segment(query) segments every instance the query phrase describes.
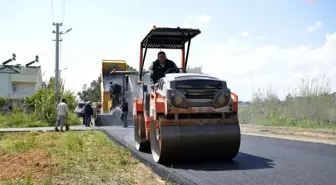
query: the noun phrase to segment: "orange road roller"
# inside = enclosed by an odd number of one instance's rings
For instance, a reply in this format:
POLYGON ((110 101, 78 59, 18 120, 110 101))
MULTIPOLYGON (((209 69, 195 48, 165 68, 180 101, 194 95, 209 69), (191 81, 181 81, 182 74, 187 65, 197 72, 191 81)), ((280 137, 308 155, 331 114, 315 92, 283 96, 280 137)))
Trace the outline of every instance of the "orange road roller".
POLYGON ((236 157, 240 148, 241 136, 238 115, 238 96, 228 88, 226 81, 208 75, 191 73, 186 72, 191 39, 201 33, 200 29, 174 28, 158 28, 154 26, 142 41, 140 51, 140 59, 138 88, 139 96, 133 99, 134 135, 137 150, 144 152, 151 152, 155 162, 163 164, 170 162, 181 157, 185 159, 193 157, 207 156, 209 158, 220 158, 224 160, 231 160, 236 157), (146 56, 147 49, 178 49, 182 51, 182 55, 181 68, 174 68, 167 70, 164 77, 159 79, 153 88, 149 85, 149 74, 143 72, 143 68, 146 56))

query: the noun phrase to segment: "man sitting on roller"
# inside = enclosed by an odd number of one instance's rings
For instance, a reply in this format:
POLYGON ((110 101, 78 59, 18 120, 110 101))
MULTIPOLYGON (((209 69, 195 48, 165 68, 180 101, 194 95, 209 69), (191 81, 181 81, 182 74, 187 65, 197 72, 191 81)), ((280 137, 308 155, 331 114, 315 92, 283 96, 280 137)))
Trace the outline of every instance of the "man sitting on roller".
POLYGON ((165 52, 161 51, 158 54, 158 59, 154 61, 150 67, 150 78, 151 88, 154 89, 154 85, 158 82, 159 79, 165 76, 165 72, 170 69, 173 68, 175 68, 177 73, 179 70, 175 63, 172 61, 166 58, 165 52))

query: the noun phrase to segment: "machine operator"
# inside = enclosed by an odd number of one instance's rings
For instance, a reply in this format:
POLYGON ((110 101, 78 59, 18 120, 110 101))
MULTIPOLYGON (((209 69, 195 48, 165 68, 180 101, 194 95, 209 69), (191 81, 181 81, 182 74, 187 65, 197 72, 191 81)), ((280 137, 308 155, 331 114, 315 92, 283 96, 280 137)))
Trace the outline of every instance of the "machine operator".
POLYGON ((154 85, 157 83, 159 79, 165 76, 165 73, 168 69, 175 68, 177 73, 179 70, 175 63, 172 61, 166 58, 166 54, 162 51, 161 50, 158 54, 158 59, 153 62, 150 68, 150 78, 151 88, 154 89, 154 85))

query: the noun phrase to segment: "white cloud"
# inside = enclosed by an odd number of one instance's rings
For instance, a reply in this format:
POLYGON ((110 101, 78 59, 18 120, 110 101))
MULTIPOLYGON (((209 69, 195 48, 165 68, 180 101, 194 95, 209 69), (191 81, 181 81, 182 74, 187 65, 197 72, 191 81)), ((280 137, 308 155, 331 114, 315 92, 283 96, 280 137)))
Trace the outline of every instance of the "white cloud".
POLYGON ((249 32, 242 32, 241 35, 243 37, 249 37, 249 32))
POLYGON ((308 32, 312 32, 316 30, 318 28, 322 26, 322 22, 321 21, 317 21, 314 25, 308 27, 307 30, 308 32))
POLYGON ((211 21, 212 17, 206 14, 198 15, 191 14, 189 15, 185 18, 183 23, 182 26, 183 27, 202 28, 201 27, 207 24, 211 21))
POLYGON ((202 14, 204 15, 199 16, 197 19, 198 22, 202 25, 209 23, 211 20, 213 18, 206 14, 202 14))
MULTIPOLYGON (((205 25, 209 23, 212 19, 212 17, 207 14, 198 15, 190 14, 184 18, 182 22, 173 25, 171 24, 158 24, 155 26, 160 27, 170 27, 174 28, 176 27, 193 28, 200 28, 205 25)), ((153 25, 151 24, 146 24, 139 27, 142 27, 138 29, 145 29, 147 32, 153 25)))
MULTIPOLYGON (((296 88, 301 79, 311 75, 326 75, 332 78, 335 83, 331 84, 332 91, 336 91, 336 52, 336 33, 326 36, 324 45, 318 48, 314 48, 308 45, 304 45, 297 47, 280 47, 276 45, 268 45, 258 46, 253 43, 242 43, 236 39, 231 39, 224 43, 208 45, 205 49, 201 56, 197 56, 197 61, 202 61, 204 70, 227 81, 230 88, 244 99, 249 99, 252 94, 252 87, 264 89, 271 83, 274 89, 280 96, 284 96, 291 89, 296 88), (203 61, 208 61, 205 66, 203 61)), ((189 63, 193 66, 194 61, 189 63)), ((196 56, 193 56, 194 60, 196 60, 196 56)))
POLYGON ((268 36, 261 36, 257 37, 257 39, 263 40, 268 38, 268 36))

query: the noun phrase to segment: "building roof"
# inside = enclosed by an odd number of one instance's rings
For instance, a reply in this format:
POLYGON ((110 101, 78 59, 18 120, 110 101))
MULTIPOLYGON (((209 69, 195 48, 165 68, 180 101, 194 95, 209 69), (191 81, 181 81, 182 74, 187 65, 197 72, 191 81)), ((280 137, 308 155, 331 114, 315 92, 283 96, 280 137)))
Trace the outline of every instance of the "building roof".
POLYGON ((10 73, 15 74, 32 75, 38 75, 39 71, 40 73, 41 68, 39 67, 31 67, 21 66, 19 67, 15 66, 11 66, 11 68, 5 67, 7 68, 2 68, 5 66, 1 65, 0 66, 0 73, 10 73), (20 73, 17 73, 18 72, 20 73))

